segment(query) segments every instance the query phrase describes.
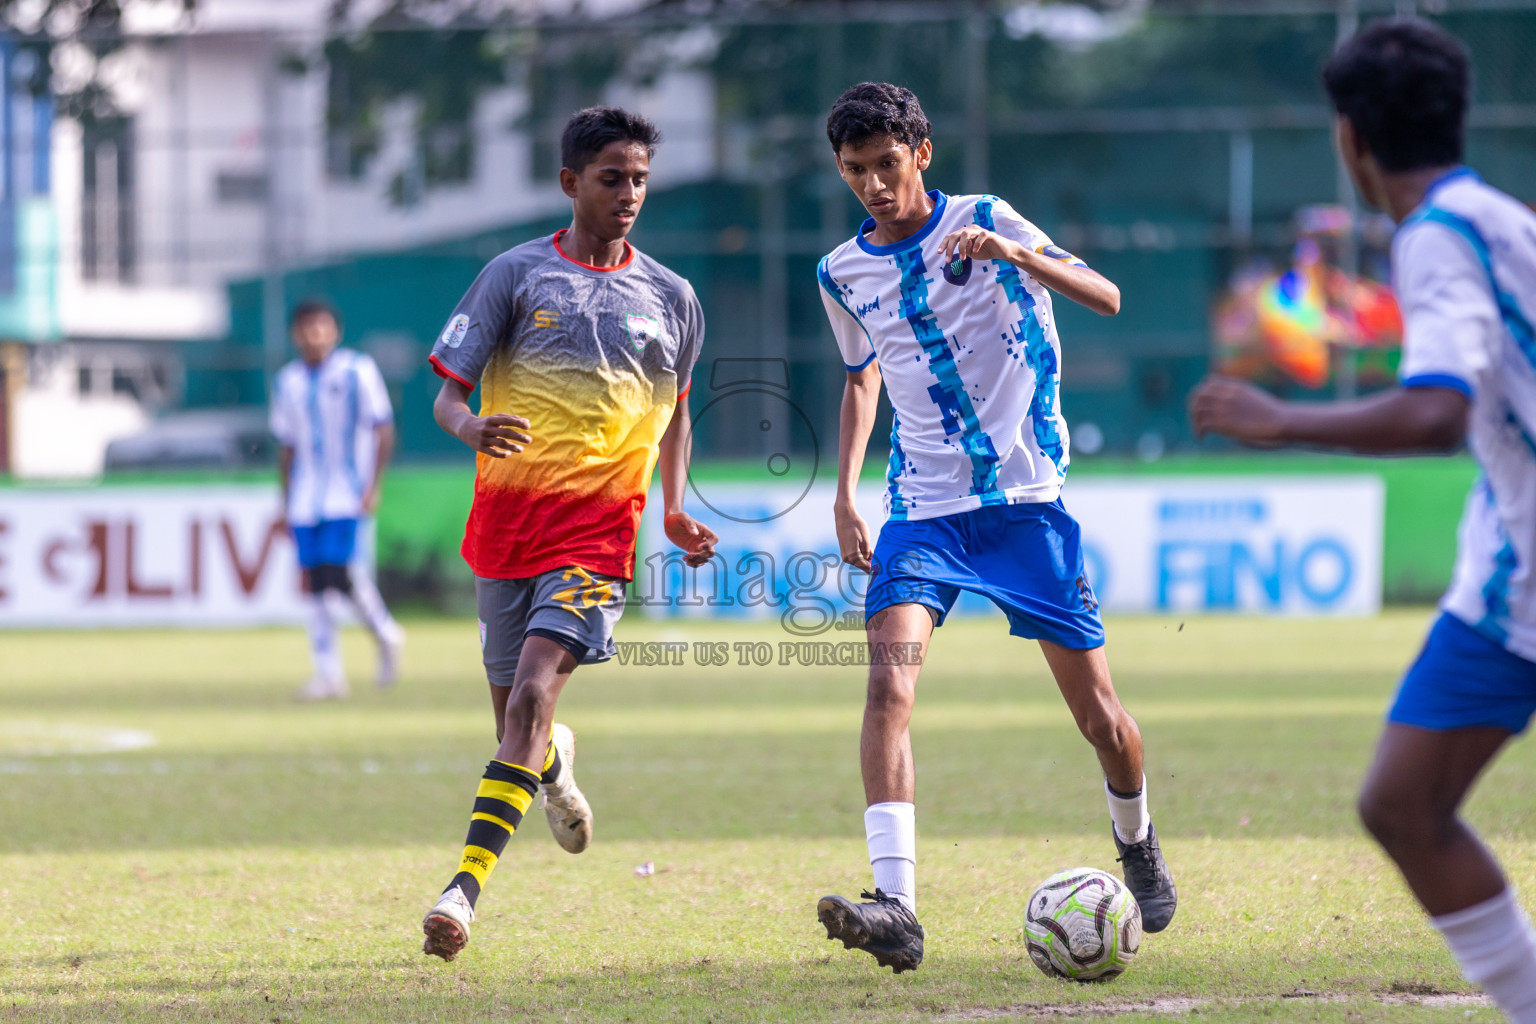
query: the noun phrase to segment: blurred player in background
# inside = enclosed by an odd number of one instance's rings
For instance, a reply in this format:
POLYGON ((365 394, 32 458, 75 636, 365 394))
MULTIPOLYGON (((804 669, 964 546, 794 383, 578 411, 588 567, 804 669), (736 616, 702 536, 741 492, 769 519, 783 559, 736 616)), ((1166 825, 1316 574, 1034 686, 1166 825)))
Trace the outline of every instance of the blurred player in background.
POLYGON ((1120 291, 996 197, 924 192, 923 175, 932 155, 928 121, 909 89, 867 82, 845 91, 828 117, 827 130, 840 173, 871 215, 857 235, 820 261, 823 301, 847 370, 841 415, 836 525, 843 561, 873 573, 865 603, 871 662, 861 744, 866 833, 876 889, 861 905, 835 894, 819 900, 818 915, 831 937, 867 951, 898 973, 919 966, 924 933, 915 916, 915 776, 908 725, 914 705, 922 652, 962 590, 987 596, 1006 613, 1014 636, 1036 639, 1082 734, 1094 745, 1104 772, 1114 840, 1149 933, 1165 929, 1175 911, 1176 893, 1148 815, 1140 732, 1118 700, 1109 672, 1097 603, 1085 573, 1079 529, 1058 498, 1068 465, 1068 432, 1058 408, 1060 351, 1048 288, 1105 316, 1119 311, 1120 291), (883 379, 894 409, 885 524, 875 545, 855 506, 855 495, 883 379))
POLYGON ((296 543, 308 611, 308 630, 314 675, 296 694, 302 701, 345 697, 349 691, 338 640, 336 600, 348 599, 374 638, 378 649, 377 684, 383 689, 395 683, 405 636, 382 600, 366 564, 355 559, 357 534, 362 521, 377 511, 383 477, 395 443, 392 407, 381 373, 370 355, 340 347, 341 325, 337 312, 323 300, 307 300, 296 307, 290 320, 291 337, 300 357, 280 369, 273 388, 270 428, 279 442, 279 467, 286 520, 296 543))
POLYGON ((1458 815, 1474 780, 1509 738, 1526 730, 1536 705, 1536 384, 1536 215, 1461 164, 1471 71, 1460 42, 1423 20, 1375 21, 1338 49, 1323 74, 1337 112, 1335 141, 1360 195, 1399 222, 1392 253, 1394 285, 1405 322, 1400 386, 1358 401, 1305 405, 1283 402, 1247 384, 1216 378, 1200 386, 1191 401, 1195 429, 1258 445, 1308 444, 1381 454, 1455 449, 1465 441, 1483 471, 1464 510, 1455 575, 1421 653, 1400 684, 1360 798, 1360 813, 1450 946, 1467 977, 1485 988, 1513 1022, 1536 1024, 1536 934, 1492 854, 1458 815))
POLYGON ((478 453, 475 494, 462 551, 475 574, 481 643, 500 744, 479 786, 458 871, 423 922, 425 952, 450 961, 468 942, 476 900, 506 844, 542 787, 549 826, 563 849, 579 854, 591 840, 593 813, 573 778, 574 739, 570 729, 553 721, 557 699, 576 666, 604 661, 614 654, 613 629, 624 607, 626 582, 633 577, 637 529, 653 471, 660 464, 666 534, 696 567, 711 558, 717 537, 682 510, 691 430, 686 397, 704 334, 702 310, 690 284, 625 241, 646 197, 650 161, 660 137, 653 123, 617 108, 593 107, 574 114, 562 133, 560 182, 574 209, 571 227, 511 249, 488 264, 462 299, 432 351, 431 364, 444 380, 433 410, 439 425, 478 453), (481 394, 479 416, 467 404, 478 383, 481 394))

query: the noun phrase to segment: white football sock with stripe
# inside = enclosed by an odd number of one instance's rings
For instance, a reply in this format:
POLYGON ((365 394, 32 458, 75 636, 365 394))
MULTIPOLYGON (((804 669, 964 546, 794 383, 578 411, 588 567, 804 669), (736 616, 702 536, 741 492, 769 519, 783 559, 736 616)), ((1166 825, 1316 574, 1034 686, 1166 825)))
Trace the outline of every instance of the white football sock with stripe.
POLYGON ((379 642, 393 642, 402 631, 389 612, 370 573, 360 566, 355 565, 349 570, 352 587, 351 599, 364 625, 379 642))
POLYGON ((1536 1024, 1536 934, 1529 919, 1510 888, 1506 887, 1498 896, 1468 908, 1432 918, 1432 924, 1442 933, 1467 979, 1483 987, 1513 1024, 1536 1024))
POLYGON ((326 594, 305 594, 305 603, 308 614, 307 625, 312 663, 316 677, 331 682, 339 682, 345 676, 335 621, 326 599, 326 594))
POLYGON ((1150 820, 1146 797, 1146 781, 1143 775, 1141 789, 1134 794, 1122 795, 1111 788, 1106 779, 1105 788, 1110 813, 1116 834, 1122 842, 1129 844, 1137 843, 1146 839, 1150 820))
POLYGON ((868 849, 874 875, 875 886, 887 895, 900 901, 915 914, 915 805, 907 802, 884 802, 869 805, 864 816, 868 849))

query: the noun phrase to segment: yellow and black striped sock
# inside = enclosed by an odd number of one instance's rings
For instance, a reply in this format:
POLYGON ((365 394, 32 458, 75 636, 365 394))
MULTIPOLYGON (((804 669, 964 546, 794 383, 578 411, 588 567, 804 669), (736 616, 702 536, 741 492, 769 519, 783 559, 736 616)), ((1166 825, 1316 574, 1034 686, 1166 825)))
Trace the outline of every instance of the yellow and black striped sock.
POLYGON ((478 788, 459 870, 445 891, 458 885, 473 907, 498 859, 534 798, 540 783, 538 774, 520 766, 493 760, 488 765, 478 788))
POLYGON ((540 783, 546 785, 553 784, 557 779, 561 770, 562 762, 552 739, 548 745, 546 754, 540 778, 540 783))

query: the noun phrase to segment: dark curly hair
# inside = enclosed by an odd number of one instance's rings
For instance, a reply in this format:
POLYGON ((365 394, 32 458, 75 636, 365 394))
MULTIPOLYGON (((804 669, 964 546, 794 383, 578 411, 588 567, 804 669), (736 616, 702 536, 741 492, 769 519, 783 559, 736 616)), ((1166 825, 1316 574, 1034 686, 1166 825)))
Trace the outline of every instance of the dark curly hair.
POLYGON ((633 142, 644 146, 649 156, 654 156, 655 149, 662 139, 661 133, 654 123, 640 115, 617 107, 595 106, 576 111, 568 120, 561 135, 561 158, 563 167, 579 173, 595 159, 604 148, 616 141, 633 142))
POLYGON ((300 322, 316 316, 325 316, 330 318, 339 329, 342 324, 342 318, 336 307, 327 299, 317 296, 311 296, 300 301, 293 309, 289 318, 289 324, 290 328, 296 327, 300 322))
POLYGON ((827 119, 827 135, 835 153, 845 145, 859 145, 872 138, 887 136, 914 148, 930 137, 931 126, 912 90, 887 83, 864 82, 847 89, 835 103, 827 119))
POLYGON ((1386 172, 1397 173, 1458 163, 1462 160, 1465 117, 1469 101, 1471 72, 1467 51, 1455 37, 1423 19, 1405 18, 1375 20, 1339 47, 1325 66, 1322 79, 1338 113, 1350 121, 1361 141, 1386 172))

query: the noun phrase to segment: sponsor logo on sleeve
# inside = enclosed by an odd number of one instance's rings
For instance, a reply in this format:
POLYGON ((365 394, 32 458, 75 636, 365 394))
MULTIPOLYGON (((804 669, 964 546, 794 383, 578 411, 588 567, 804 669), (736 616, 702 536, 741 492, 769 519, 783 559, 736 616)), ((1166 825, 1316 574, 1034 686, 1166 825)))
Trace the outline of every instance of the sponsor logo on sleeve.
POLYGON ((1043 244, 1034 251, 1052 259, 1076 265, 1085 265, 1082 260, 1069 252, 1053 244, 1043 244))
POLYGON ((465 338, 470 322, 468 316, 464 314, 459 314, 452 319, 442 333, 440 340, 443 345, 449 348, 457 348, 465 338))

